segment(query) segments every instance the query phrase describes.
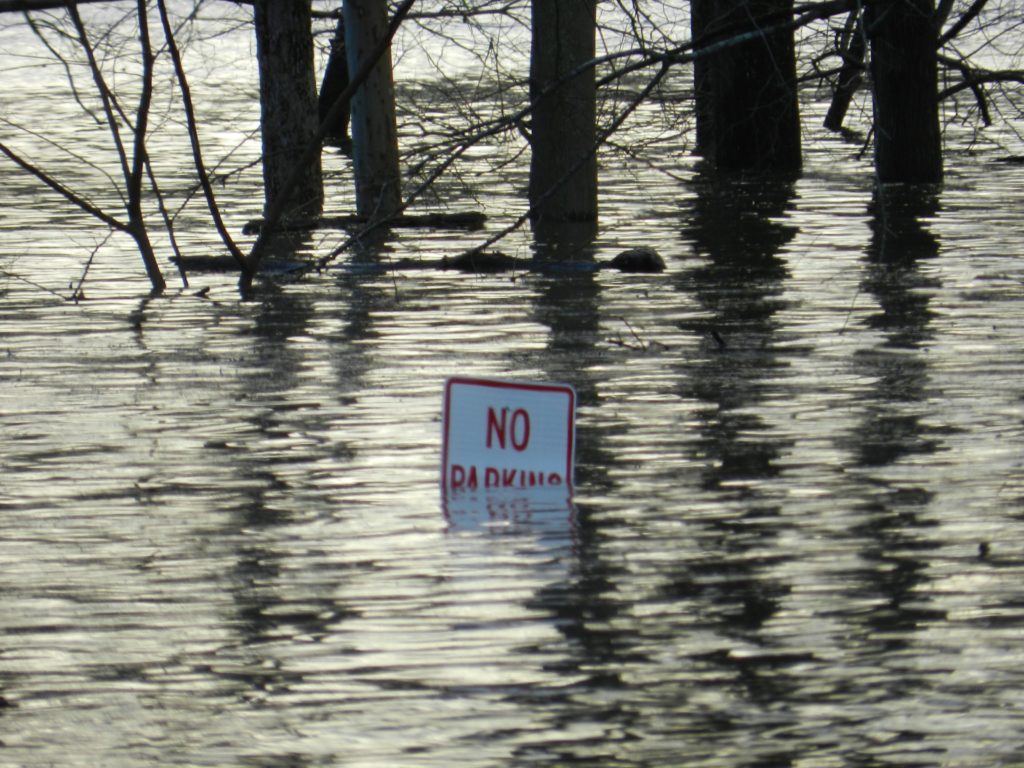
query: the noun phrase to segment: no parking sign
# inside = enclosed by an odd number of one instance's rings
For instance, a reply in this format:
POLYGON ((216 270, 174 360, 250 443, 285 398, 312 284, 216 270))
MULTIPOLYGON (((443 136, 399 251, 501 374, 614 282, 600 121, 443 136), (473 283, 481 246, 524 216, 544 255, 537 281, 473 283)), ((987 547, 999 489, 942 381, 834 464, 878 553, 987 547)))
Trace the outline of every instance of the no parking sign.
POLYGON ((445 384, 443 424, 442 485, 446 492, 511 489, 520 490, 537 489, 562 490, 571 495, 575 449, 575 391, 570 385, 452 377, 445 384))

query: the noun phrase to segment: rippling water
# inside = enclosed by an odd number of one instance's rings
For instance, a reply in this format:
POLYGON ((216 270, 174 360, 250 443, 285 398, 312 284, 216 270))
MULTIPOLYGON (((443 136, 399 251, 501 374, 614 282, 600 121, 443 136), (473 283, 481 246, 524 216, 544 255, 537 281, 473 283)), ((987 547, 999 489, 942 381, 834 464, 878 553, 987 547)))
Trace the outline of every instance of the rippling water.
MULTIPOLYGON (((116 239, 99 250, 78 304, 64 300, 103 235, 2 164, 5 197, 0 232, 0 765, 391 766, 417 765, 788 766, 1019 765, 1024 759, 1024 194, 1019 168, 997 162, 994 150, 952 159, 945 187, 877 199, 858 147, 820 133, 816 115, 806 117, 807 169, 795 182, 729 184, 705 177, 680 145, 675 179, 613 157, 602 167, 602 226, 588 253, 602 262, 627 245, 654 244, 669 263, 664 275, 631 276, 605 270, 561 275, 468 276, 423 269, 379 273, 339 268, 241 301, 230 276, 194 275, 189 287, 150 301, 136 254, 116 239), (570 509, 520 504, 448 515, 437 490, 442 382, 454 373, 570 382, 579 393, 577 495, 570 509)), ((433 260, 477 244, 480 233, 404 232, 380 246, 388 256, 433 260)), ((523 168, 512 168, 502 183, 477 189, 498 230, 520 203, 523 168)), ((219 96, 222 110, 238 118, 212 140, 228 148, 255 125, 252 104, 219 96)), ((226 187, 224 204, 236 225, 253 215, 252 186, 226 187)), ((328 157, 339 198, 348 182, 343 158, 328 157)), ((527 256, 534 244, 522 233, 502 246, 527 256)), ((30 88, 3 109, 39 108, 30 88)), ((323 232, 301 246, 314 252, 337 243, 323 232)), ((183 240, 200 251, 212 242, 184 227, 183 240)))

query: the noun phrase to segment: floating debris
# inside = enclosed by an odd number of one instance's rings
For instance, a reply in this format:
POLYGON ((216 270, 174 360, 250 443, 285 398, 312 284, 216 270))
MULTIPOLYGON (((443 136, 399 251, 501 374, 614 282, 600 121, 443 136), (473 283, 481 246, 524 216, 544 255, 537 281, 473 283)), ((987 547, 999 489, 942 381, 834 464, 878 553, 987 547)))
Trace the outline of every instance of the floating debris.
POLYGON ((645 246, 629 249, 621 252, 610 261, 609 266, 622 272, 633 273, 659 273, 664 271, 666 267, 665 262, 655 249, 645 246))
POLYGON ((450 259, 446 257, 442 262, 441 268, 470 273, 501 273, 524 268, 524 263, 512 257, 498 251, 479 251, 471 250, 450 259))

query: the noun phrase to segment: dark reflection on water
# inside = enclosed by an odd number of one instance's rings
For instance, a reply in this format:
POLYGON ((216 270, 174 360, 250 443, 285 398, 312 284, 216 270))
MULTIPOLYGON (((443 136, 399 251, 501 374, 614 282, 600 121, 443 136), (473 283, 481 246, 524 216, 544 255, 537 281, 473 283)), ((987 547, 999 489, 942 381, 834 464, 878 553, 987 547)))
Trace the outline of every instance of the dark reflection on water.
MULTIPOLYGON (((703 311, 701 321, 686 328, 702 335, 705 352, 684 369, 680 395, 695 401, 700 435, 692 444, 693 458, 704 463, 702 488, 735 508, 732 515, 710 517, 701 560, 683 566, 664 587, 666 599, 695 601, 701 616, 719 635, 757 648, 744 656, 733 653, 727 646, 693 655, 697 664, 719 670, 752 702, 761 705, 785 700, 794 686, 785 669, 807 657, 777 647, 760 632, 777 613, 790 587, 770 574, 775 556, 769 554, 781 520, 779 503, 763 490, 763 484, 780 474, 779 460, 791 440, 772 434, 757 412, 760 401, 772 395, 787 364, 780 354, 778 312, 785 307, 784 282, 789 274, 779 251, 797 232, 785 219, 796 197, 793 182, 783 179, 740 180, 699 173, 693 181, 693 201, 682 209, 684 240, 691 244, 704 263, 676 276, 677 290, 693 296, 703 311)), ((716 742, 748 727, 743 718, 732 718, 720 711, 712 713, 701 728, 716 734, 716 742)), ((789 765, 798 755, 781 746, 751 764, 789 765)))
POLYGON ((887 465, 911 453, 933 453, 939 444, 927 437, 928 429, 920 424, 920 417, 913 413, 913 405, 928 398, 927 356, 921 349, 931 338, 930 292, 938 287, 936 281, 921 274, 918 267, 921 261, 936 258, 939 246, 937 239, 928 230, 925 218, 935 216, 939 209, 935 191, 897 188, 875 193, 872 202, 872 235, 867 254, 868 266, 862 288, 877 300, 879 310, 867 319, 868 326, 882 332, 884 340, 880 345, 859 355, 857 359, 874 380, 872 406, 866 414, 864 428, 854 434, 861 439, 857 447, 859 462, 866 466, 887 465))
MULTIPOLYGON (((621 572, 608 559, 602 546, 606 533, 595 509, 584 502, 576 504, 576 523, 571 548, 564 552, 566 571, 564 579, 542 586, 527 602, 527 608, 543 612, 566 641, 563 654, 545 666, 564 680, 564 692, 555 695, 560 707, 552 725, 559 730, 587 732, 597 729, 601 738, 586 738, 587 746, 553 745, 525 752, 520 756, 542 764, 572 761, 577 751, 601 753, 606 730, 627 727, 630 714, 613 700, 628 686, 621 676, 628 662, 639 660, 629 638, 612 629, 622 615, 622 606, 613 597, 621 572), (610 702, 598 708, 578 701, 583 694, 588 701, 606 695, 610 702)), ((600 406, 599 381, 590 371, 608 358, 601 331, 602 288, 594 272, 581 272, 566 279, 547 280, 538 285, 532 314, 536 320, 550 331, 538 365, 551 380, 573 382, 582 413, 600 406)), ((600 433, 588 419, 581 419, 577 427, 577 484, 591 494, 613 492, 615 482, 606 474, 611 458, 600 433)), ((592 261, 596 225, 576 224, 556 229, 547 226, 535 232, 535 257, 549 261, 565 256, 575 261, 592 261)))
POLYGON ((787 271, 777 252, 795 233, 795 228, 781 221, 795 194, 791 182, 774 180, 744 181, 697 176, 692 210, 682 210, 688 223, 683 235, 706 260, 703 265, 679 275, 680 289, 693 294, 706 314, 704 332, 713 342, 714 351, 697 362, 686 381, 682 394, 707 405, 700 410, 703 440, 699 447, 713 461, 705 476, 705 489, 721 489, 733 482, 767 477, 777 474, 773 464, 783 446, 758 438, 762 422, 753 412, 759 399, 767 392, 782 363, 775 349, 776 314, 783 305, 781 297, 787 271))
MULTIPOLYGON (((935 494, 921 485, 884 479, 884 469, 905 460, 919 461, 941 450, 936 428, 921 424, 922 406, 930 395, 927 354, 921 348, 932 338, 930 294, 939 284, 921 274, 922 262, 936 258, 941 244, 927 223, 939 213, 938 193, 935 189, 897 186, 875 190, 871 203, 871 236, 866 253, 867 267, 862 288, 876 299, 879 310, 866 319, 867 325, 882 332, 882 342, 857 356, 856 362, 874 382, 864 399, 862 424, 852 435, 857 464, 865 469, 861 480, 870 485, 870 499, 858 507, 861 521, 851 532, 863 541, 862 557, 869 566, 862 572, 860 588, 874 606, 862 618, 879 654, 889 654, 912 647, 914 631, 945 618, 945 612, 928 606, 927 560, 939 544, 929 540, 928 508, 935 494)), ((892 694, 907 695, 906 687, 916 685, 912 680, 900 680, 892 694)))

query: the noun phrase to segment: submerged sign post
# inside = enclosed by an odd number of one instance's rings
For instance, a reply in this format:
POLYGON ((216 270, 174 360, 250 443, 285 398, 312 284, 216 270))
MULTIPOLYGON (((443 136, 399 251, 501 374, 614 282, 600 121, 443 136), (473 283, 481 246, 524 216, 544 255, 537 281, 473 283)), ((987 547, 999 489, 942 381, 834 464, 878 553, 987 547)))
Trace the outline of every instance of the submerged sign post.
POLYGON ((443 424, 442 486, 445 493, 483 491, 487 493, 504 490, 572 493, 575 444, 575 391, 568 385, 454 377, 447 380, 445 388, 443 424))

